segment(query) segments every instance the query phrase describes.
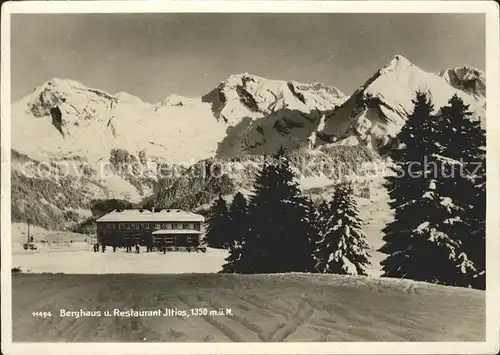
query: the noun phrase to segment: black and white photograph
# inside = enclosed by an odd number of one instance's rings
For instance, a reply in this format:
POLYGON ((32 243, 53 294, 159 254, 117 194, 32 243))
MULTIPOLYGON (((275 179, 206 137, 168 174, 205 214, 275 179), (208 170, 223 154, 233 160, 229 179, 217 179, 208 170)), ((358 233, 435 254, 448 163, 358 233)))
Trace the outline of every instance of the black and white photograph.
POLYGON ((226 2, 234 11, 223 11, 224 2, 167 2, 155 5, 132 1, 28 2, 8 3, 2 7, 2 349, 10 355, 17 345, 77 344, 83 354, 95 346, 118 343, 123 351, 146 352, 149 345, 186 354, 183 344, 210 353, 293 353, 293 343, 303 353, 334 352, 366 352, 420 351, 415 344, 428 344, 419 352, 496 353, 499 347, 498 286, 499 228, 498 224, 499 144, 491 133, 498 130, 498 8, 494 2, 452 1, 359 2, 310 2, 310 11, 301 11, 306 3, 285 1, 266 7, 265 2, 226 2))

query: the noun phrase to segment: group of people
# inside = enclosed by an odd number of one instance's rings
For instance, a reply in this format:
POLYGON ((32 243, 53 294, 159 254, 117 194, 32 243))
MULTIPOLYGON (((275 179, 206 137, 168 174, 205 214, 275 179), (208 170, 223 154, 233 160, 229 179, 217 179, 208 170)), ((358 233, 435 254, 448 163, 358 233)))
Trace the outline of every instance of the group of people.
MULTIPOLYGON (((125 245, 127 253, 132 252, 132 247, 134 243, 130 241, 128 241, 126 245, 125 245)), ((93 246, 93 251, 98 253, 99 249, 99 243, 95 243, 93 246)), ((153 246, 149 244, 146 248, 146 252, 152 252, 153 250, 153 246)), ((140 248, 138 244, 135 244, 135 253, 140 253, 140 248)), ((160 249, 165 255, 166 251, 166 246, 161 246, 160 249)), ((102 253, 103 252, 105 252, 106 248, 106 244, 101 244, 102 253)), ((116 252, 117 246, 113 245, 115 246, 112 246, 113 250, 113 252, 116 252)))

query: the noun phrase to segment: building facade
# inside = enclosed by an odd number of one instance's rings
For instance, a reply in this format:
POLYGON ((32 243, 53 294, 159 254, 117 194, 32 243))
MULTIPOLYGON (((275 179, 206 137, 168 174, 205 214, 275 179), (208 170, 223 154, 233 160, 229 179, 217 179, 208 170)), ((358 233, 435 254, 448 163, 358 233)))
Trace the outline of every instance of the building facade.
POLYGON ((200 245, 203 232, 204 217, 198 214, 176 209, 171 209, 154 212, 147 210, 132 210, 114 211, 101 217, 97 221, 97 237, 100 244, 108 246, 117 246, 138 245, 156 247, 170 246, 179 247, 196 247, 200 245))

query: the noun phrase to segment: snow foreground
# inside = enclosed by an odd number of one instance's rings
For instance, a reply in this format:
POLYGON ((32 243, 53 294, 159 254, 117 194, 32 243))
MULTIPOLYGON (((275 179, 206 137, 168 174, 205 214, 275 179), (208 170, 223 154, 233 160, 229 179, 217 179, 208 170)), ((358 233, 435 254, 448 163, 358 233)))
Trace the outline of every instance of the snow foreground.
POLYGON ((98 275, 14 274, 12 280, 13 298, 13 341, 48 342, 58 341, 73 342, 296 342, 304 341, 319 342, 352 341, 485 341, 485 293, 477 290, 454 288, 401 280, 377 279, 331 275, 294 274, 280 275, 235 275, 219 274, 149 275, 98 275), (52 312, 52 318, 34 319, 31 312, 43 310, 52 312), (112 316, 103 316, 104 311, 110 311, 112 316), (142 316, 134 316, 134 312, 142 311, 142 316), (176 310, 165 315, 165 309, 176 310))

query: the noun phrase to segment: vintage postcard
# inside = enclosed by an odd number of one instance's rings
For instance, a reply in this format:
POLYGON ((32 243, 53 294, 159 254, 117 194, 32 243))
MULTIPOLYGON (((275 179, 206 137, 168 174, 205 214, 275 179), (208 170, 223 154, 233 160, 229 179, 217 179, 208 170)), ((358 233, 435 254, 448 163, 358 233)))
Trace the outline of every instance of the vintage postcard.
POLYGON ((1 221, 2 352, 6 354, 333 354, 419 353, 424 354, 493 354, 499 351, 499 179, 500 175, 499 8, 493 1, 20 1, 3 3, 1 17, 1 221))

